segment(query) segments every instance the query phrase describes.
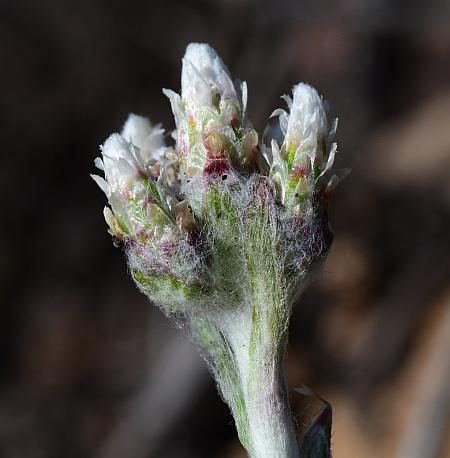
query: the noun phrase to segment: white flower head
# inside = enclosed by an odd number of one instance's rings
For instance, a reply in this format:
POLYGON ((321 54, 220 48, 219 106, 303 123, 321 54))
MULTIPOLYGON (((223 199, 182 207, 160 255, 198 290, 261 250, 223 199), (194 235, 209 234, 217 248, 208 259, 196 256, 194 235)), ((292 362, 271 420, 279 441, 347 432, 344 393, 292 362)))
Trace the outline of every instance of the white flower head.
POLYGON ((247 88, 245 82, 238 87, 234 84, 227 68, 214 49, 207 44, 193 43, 188 46, 182 61, 181 96, 167 89, 162 91, 170 99, 177 127, 176 137, 182 171, 182 175, 190 177, 220 173, 238 164, 248 167, 255 152, 257 143, 254 139, 256 132, 247 125, 245 112, 247 100, 247 88))
POLYGON ((102 157, 95 159, 95 166, 104 172, 104 178, 97 175, 91 175, 101 189, 105 192, 114 214, 110 212, 105 212, 105 217, 114 235, 118 236, 117 227, 126 228, 126 232, 133 233, 143 230, 146 226, 143 215, 148 214, 148 206, 156 201, 160 202, 162 206, 167 207, 169 202, 173 204, 175 199, 171 194, 170 177, 173 181, 177 181, 176 170, 176 161, 173 156, 172 149, 166 146, 164 139, 164 131, 160 125, 153 126, 147 118, 133 114, 130 114, 120 134, 111 134, 101 147, 102 157), (121 224, 113 222, 114 215, 121 224))
POLYGON ((93 175, 94 179, 105 192, 108 197, 113 192, 124 193, 130 191, 139 180, 149 174, 149 167, 165 160, 164 156, 168 149, 164 140, 164 129, 159 125, 153 126, 147 118, 133 114, 130 114, 120 134, 112 134, 100 147, 102 154, 102 158, 96 158, 95 164, 100 170, 104 171, 105 179, 93 175))
POLYGON ((293 88, 293 97, 285 139, 288 148, 292 145, 304 150, 311 158, 315 157, 316 152, 327 133, 327 117, 322 99, 314 88, 306 84, 300 83, 293 88))
POLYGON ((283 96, 289 108, 289 112, 279 108, 273 112, 271 116, 278 116, 280 129, 283 135, 282 145, 278 154, 278 144, 272 140, 271 149, 272 153, 271 168, 271 175, 280 190, 283 202, 293 207, 306 196, 311 197, 318 181, 332 166, 337 148, 336 144, 329 141, 334 135, 337 125, 337 120, 335 120, 330 133, 328 133, 327 113, 322 99, 314 88, 301 82, 293 88, 293 97, 283 96), (280 175, 280 169, 285 173, 280 175))
POLYGON ((284 96, 289 108, 289 113, 282 109, 278 109, 273 112, 272 116, 279 116, 280 127, 284 137, 282 148, 291 167, 294 163, 300 164, 308 158, 313 162, 317 155, 321 153, 322 143, 327 134, 327 117, 324 105, 322 99, 314 88, 304 83, 300 83, 293 88, 293 96, 292 100, 289 96, 284 96))

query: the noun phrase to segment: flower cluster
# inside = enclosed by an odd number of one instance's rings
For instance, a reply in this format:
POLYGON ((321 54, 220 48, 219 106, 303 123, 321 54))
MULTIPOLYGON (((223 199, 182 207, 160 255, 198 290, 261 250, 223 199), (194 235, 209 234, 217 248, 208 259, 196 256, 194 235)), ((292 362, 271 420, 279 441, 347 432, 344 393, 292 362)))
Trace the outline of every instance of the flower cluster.
POLYGON ((103 212, 111 234, 125 249, 131 273, 139 288, 167 314, 176 317, 188 330, 202 348, 224 398, 233 412, 241 441, 252 457, 298 456, 281 370, 289 318, 293 301, 302 287, 314 261, 324 255, 331 241, 327 218, 328 200, 338 180, 331 172, 337 145, 332 142, 337 123, 328 128, 326 111, 322 99, 310 85, 299 84, 294 87, 292 97, 284 96, 289 110, 278 109, 272 115, 272 123, 261 140, 247 116, 247 84, 233 81, 224 63, 214 50, 206 44, 189 44, 183 59, 180 95, 170 90, 162 90, 170 101, 175 119, 174 146, 167 146, 161 125, 152 125, 147 118, 131 114, 119 134, 112 134, 101 147, 102 157, 96 159, 95 164, 104 174, 104 178, 94 175, 94 179, 106 194, 109 204, 103 212))

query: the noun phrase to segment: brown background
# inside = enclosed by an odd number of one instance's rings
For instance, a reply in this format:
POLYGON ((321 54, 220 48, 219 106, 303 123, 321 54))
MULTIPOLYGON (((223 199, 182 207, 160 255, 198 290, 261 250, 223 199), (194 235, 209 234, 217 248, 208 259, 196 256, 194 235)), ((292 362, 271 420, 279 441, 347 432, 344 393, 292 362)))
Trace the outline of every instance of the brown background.
POLYGON ((218 50, 234 75, 249 82, 249 111, 260 133, 271 110, 284 104, 278 97, 299 81, 311 82, 330 101, 332 114, 339 116, 337 167, 352 167, 352 175, 338 187, 330 214, 336 238, 325 268, 297 306, 293 317, 287 366, 290 387, 306 384, 334 405, 334 458, 449 457, 450 237, 450 6, 446 0, 408 2, 404 0, 276 1, 237 0, 111 1, 3 0, 0 4, 0 189, 1 193, 0 318, 0 457, 8 458, 93 457, 97 458, 202 457, 235 458, 243 456, 228 409, 220 400, 199 356, 177 330, 137 291, 127 274, 123 254, 112 246, 101 214, 105 198, 89 177, 99 145, 111 131, 118 130, 130 111, 145 115, 171 129, 174 123, 161 87, 179 90, 180 60, 188 41, 207 41, 218 50), (425 456, 415 442, 423 437, 428 444, 425 456))

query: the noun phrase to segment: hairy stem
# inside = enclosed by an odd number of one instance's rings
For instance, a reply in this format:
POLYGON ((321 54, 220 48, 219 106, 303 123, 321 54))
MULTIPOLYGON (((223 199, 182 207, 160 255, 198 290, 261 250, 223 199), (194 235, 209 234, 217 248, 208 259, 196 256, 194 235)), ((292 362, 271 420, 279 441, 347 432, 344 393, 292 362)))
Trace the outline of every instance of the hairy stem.
POLYGON ((246 397, 246 403, 250 434, 253 448, 250 454, 251 458, 298 458, 298 447, 290 410, 286 385, 281 367, 273 360, 258 373, 253 373, 249 381, 246 397))

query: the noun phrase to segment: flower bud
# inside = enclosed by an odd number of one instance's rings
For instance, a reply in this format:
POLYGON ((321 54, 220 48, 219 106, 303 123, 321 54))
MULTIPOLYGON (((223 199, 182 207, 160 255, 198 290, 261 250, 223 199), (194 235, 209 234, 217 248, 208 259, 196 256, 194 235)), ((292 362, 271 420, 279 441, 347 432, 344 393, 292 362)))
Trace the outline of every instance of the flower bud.
POLYGON ((319 186, 319 181, 331 168, 337 148, 336 144, 329 141, 334 134, 337 126, 336 119, 329 134, 327 127, 327 117, 323 101, 315 89, 308 85, 301 83, 294 87, 292 100, 288 95, 284 97, 288 105, 289 113, 282 109, 275 110, 271 116, 279 116, 279 126, 283 136, 282 143, 280 147, 274 139, 271 143, 272 162, 270 174, 277 186, 281 196, 281 200, 291 212, 298 212, 307 205, 311 205, 319 186))
POLYGON ((189 44, 182 62, 181 96, 167 89, 162 91, 170 99, 175 118, 177 130, 176 134, 177 148, 180 154, 181 175, 184 181, 196 176, 213 177, 222 174, 224 170, 234 168, 239 169, 251 167, 257 141, 257 134, 250 126, 246 117, 247 88, 245 82, 238 88, 233 82, 223 61, 211 47, 205 44, 189 44))
POLYGON ((196 255, 186 239, 196 230, 196 223, 186 201, 180 201, 177 195, 178 177, 178 157, 171 148, 164 144, 164 131, 159 125, 153 126, 147 118, 130 114, 120 134, 112 134, 101 147, 102 157, 95 160, 96 166, 104 172, 105 178, 94 175, 92 177, 106 194, 111 208, 105 206, 104 217, 114 238, 124 243, 126 249, 131 270, 137 282, 147 295, 157 300, 161 304, 165 304, 164 293, 160 297, 156 292, 165 290, 157 287, 159 283, 166 286, 165 295, 171 284, 178 291, 189 292, 188 283, 193 281, 191 272, 196 266, 196 255))

